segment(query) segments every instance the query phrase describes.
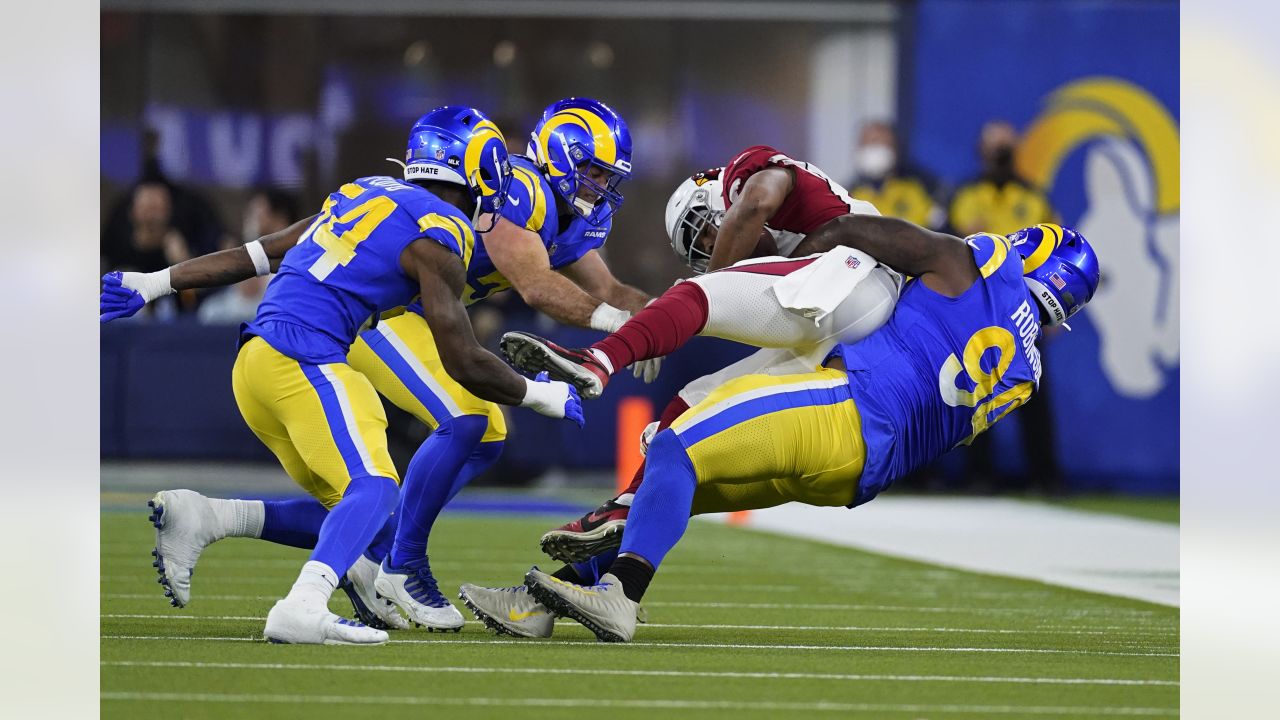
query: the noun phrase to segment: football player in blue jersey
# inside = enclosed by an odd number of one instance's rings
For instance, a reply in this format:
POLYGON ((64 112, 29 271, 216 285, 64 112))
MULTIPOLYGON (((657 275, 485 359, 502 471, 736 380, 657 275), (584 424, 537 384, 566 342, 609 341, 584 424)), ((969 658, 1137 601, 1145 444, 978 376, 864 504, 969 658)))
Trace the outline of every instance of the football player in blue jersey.
MULTIPOLYGON (((555 381, 532 382, 520 376, 477 343, 460 300, 476 244, 473 225, 483 213, 491 224, 505 199, 512 172, 499 128, 473 107, 447 106, 425 115, 415 127, 408 165, 418 168, 407 180, 369 176, 344 185, 329 198, 281 263, 253 322, 243 325, 232 381, 237 404, 249 427, 276 455, 290 476, 328 510, 315 533, 314 551, 291 590, 268 614, 264 636, 276 642, 319 644, 379 644, 387 641, 386 632, 330 614, 326 603, 342 577, 387 525, 398 500, 398 477, 386 449, 384 412, 370 380, 347 363, 347 355, 363 325, 418 298, 416 307, 435 338, 441 366, 468 392, 491 402, 529 407, 542 414, 583 423, 580 401, 572 387, 555 381)), ((193 544, 175 536, 157 544, 156 563, 162 582, 189 584, 191 561, 183 562, 185 578, 172 575, 169 566, 193 544)), ((153 502, 153 520, 162 535, 178 506, 191 499, 179 493, 161 493, 153 502)), ((191 272, 222 272, 224 257, 210 256, 190 261, 191 272)), ((240 504, 209 508, 229 512, 225 525, 253 524, 240 504)), ((257 270, 269 263, 261 247, 246 252, 257 270)), ((108 288, 124 288, 124 277, 114 273, 105 280, 108 288)), ((168 279, 183 285, 185 270, 178 265, 168 279)))
MULTIPOLYGON (((592 99, 570 98, 550 105, 535 128, 528 156, 511 156, 513 178, 504 204, 491 227, 484 231, 468 269, 464 302, 469 305, 513 286, 528 304, 562 323, 612 332, 650 299, 648 295, 616 281, 597 253, 610 231, 612 215, 622 201, 617 185, 630 174, 631 140, 625 121, 606 105, 592 99)), ((445 505, 468 481, 497 459, 507 429, 497 405, 477 397, 451 379, 439 361, 430 330, 413 311, 364 333, 352 349, 350 361, 387 398, 435 429, 409 466, 396 539, 379 572, 375 588, 416 622, 431 628, 460 629, 464 618, 439 592, 426 555, 431 527, 445 505)), ((637 365, 637 375, 648 371, 650 381, 658 368, 656 361, 637 365)))
POLYGON ((856 506, 868 502, 898 478, 975 437, 1028 400, 1038 385, 1042 367, 1035 341, 1043 327, 1061 325, 1091 299, 1099 283, 1099 261, 1086 239, 1071 229, 1045 223, 1005 236, 981 233, 962 239, 928 230, 899 219, 850 214, 807 237, 801 249, 856 248, 915 278, 905 286, 889 323, 859 342, 838 344, 817 371, 790 375, 749 375, 726 382, 656 435, 649 446, 645 477, 635 497, 617 558, 593 586, 581 586, 532 568, 525 580, 531 608, 580 621, 604 641, 630 641, 635 632, 637 605, 666 554, 681 538, 691 514, 765 508, 793 501, 822 506, 856 506))
MULTIPOLYGON (((527 157, 510 156, 513 178, 497 216, 480 220, 482 232, 467 268, 464 302, 471 304, 513 286, 531 306, 562 322, 611 332, 652 298, 616 280, 599 255, 621 198, 617 184, 630 174, 631 141, 625 122, 607 105, 587 98, 570 98, 549 105, 534 130, 527 157)), ((407 468, 392 549, 380 556, 373 548, 355 561, 343 586, 365 623, 404 628, 403 619, 376 594, 392 599, 411 620, 430 629, 460 629, 464 619, 439 591, 425 553, 430 527, 446 502, 498 457, 506 431, 499 407, 462 387, 445 370, 431 332, 415 304, 406 313, 384 319, 358 336, 346 360, 385 397, 435 430, 407 468)), ((208 499, 188 491, 166 491, 171 524, 159 532, 159 544, 182 545, 181 562, 168 562, 169 575, 184 578, 171 584, 172 602, 180 607, 190 600, 189 573, 204 546, 225 536, 253 536, 302 547, 313 547, 326 509, 308 498, 269 502, 208 499), (237 524, 216 521, 212 508, 231 518, 231 507, 250 520, 237 524), (181 507, 172 499, 175 492, 184 492, 181 507), (173 520, 192 516, 189 524, 173 520)), ((102 308, 103 321, 132 314, 160 291, 227 284, 268 271, 293 245, 310 220, 245 247, 207 256, 221 262, 186 263, 153 275, 126 274, 105 279, 102 308)), ((440 178, 460 182, 461 176, 431 160, 434 148, 422 145, 414 129, 403 170, 409 180, 440 178)), ((658 359, 635 364, 636 375, 652 381, 658 369, 658 359)))

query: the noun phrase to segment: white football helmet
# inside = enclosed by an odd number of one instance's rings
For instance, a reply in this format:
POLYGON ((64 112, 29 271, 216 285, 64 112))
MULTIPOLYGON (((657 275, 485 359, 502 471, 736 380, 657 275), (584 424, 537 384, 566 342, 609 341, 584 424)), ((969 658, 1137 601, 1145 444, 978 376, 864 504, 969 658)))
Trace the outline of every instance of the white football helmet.
POLYGON ((698 247, 695 242, 708 224, 718 228, 726 210, 723 198, 720 177, 723 167, 700 172, 682 181, 668 201, 665 213, 665 223, 673 249, 694 271, 700 274, 705 272, 711 255, 698 247))

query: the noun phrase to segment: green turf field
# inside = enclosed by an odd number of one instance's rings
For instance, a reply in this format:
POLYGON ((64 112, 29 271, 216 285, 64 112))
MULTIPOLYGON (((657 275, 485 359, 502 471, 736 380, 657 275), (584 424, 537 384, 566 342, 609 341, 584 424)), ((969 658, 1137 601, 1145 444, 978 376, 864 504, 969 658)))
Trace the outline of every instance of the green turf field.
MULTIPOLYGON (((393 631, 390 645, 370 648, 279 646, 260 641, 265 612, 287 591, 307 553, 258 541, 234 539, 216 544, 205 553, 193 582, 193 604, 181 610, 168 607, 149 561, 154 533, 141 509, 133 512, 105 511, 102 516, 101 651, 102 715, 108 718, 351 718, 386 712, 468 718, 561 717, 598 707, 610 718, 696 717, 711 718, 826 716, 928 718, 1176 716, 1178 703, 1178 610, 1161 606, 898 560, 697 521, 659 573, 644 602, 650 618, 631 646, 598 644, 586 629, 565 620, 549 641, 498 639, 471 621, 459 635, 393 631)), ((440 585, 454 596, 459 582, 514 585, 537 557, 535 538, 562 517, 454 515, 438 524, 430 548, 440 585)), ((345 596, 338 592, 331 607, 350 616, 345 596)))
POLYGON ((1122 497, 1103 495, 1083 495, 1053 500, 1051 504, 1093 512, 1120 515, 1161 522, 1178 523, 1180 516, 1179 498, 1158 496, 1154 497, 1122 497))

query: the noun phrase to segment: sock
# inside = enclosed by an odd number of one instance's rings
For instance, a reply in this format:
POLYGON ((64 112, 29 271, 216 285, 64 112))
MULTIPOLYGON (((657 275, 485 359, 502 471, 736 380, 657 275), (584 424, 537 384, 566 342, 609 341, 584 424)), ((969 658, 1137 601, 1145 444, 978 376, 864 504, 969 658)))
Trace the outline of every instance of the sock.
POLYGON ((588 350, 599 362, 604 368, 607 374, 611 375, 616 371, 608 355, 601 350, 592 348, 588 350))
POLYGON ((209 502, 214 513, 218 520, 219 530, 218 539, 229 537, 260 537, 263 529, 264 521, 264 502, 255 500, 221 499, 209 498, 209 502))
POLYGON ((351 479, 342 499, 330 510, 321 527, 316 545, 310 559, 324 564, 339 576, 345 573, 363 551, 367 548, 385 524, 395 508, 398 493, 395 481, 388 477, 364 476, 351 479))
MULTIPOLYGON (((504 445, 504 441, 494 441, 480 444, 465 464, 449 494, 446 504, 474 478, 489 468, 499 457, 504 445)), ((364 553, 365 557, 380 564, 390 552, 398 528, 400 513, 393 513, 368 549, 364 553)))
POLYGON ((400 567, 425 557, 430 531, 441 510, 454 493, 460 491, 459 478, 468 460, 477 450, 488 423, 487 416, 465 415, 444 421, 416 452, 406 471, 399 509, 399 524, 388 560, 391 567, 400 567))
POLYGON ((316 545, 321 527, 328 516, 328 511, 320 502, 309 496, 283 500, 262 502, 263 508, 263 518, 257 537, 279 544, 307 549, 313 549, 316 545))
POLYGON ((631 557, 620 557, 614 563, 610 572, 618 579, 627 598, 636 603, 640 602, 655 572, 653 568, 642 561, 631 557))
MULTIPOLYGON (((635 497, 619 552, 636 555, 644 559, 656 570, 669 550, 679 541, 687 526, 696 484, 696 475, 686 450, 674 432, 665 430, 656 435, 650 446, 644 482, 635 497)), ((613 564, 614 572, 624 558, 620 558, 613 564)))
POLYGON ((332 567, 322 562, 313 560, 305 563, 300 574, 288 594, 288 599, 295 600, 321 607, 327 606, 328 601, 338 583, 338 575, 332 567))
POLYGON ((618 551, 613 549, 592 557, 586 561, 572 564, 572 569, 582 580, 579 584, 590 585, 597 584, 602 576, 609 572, 618 555, 618 551))
MULTIPOLYGON (((689 409, 689 404, 677 394, 665 407, 659 419, 659 432, 667 428, 682 414, 689 409)), ((643 481, 646 463, 642 462, 634 474, 630 484, 623 490, 622 494, 634 494, 638 489, 643 481)), ((622 504, 631 504, 627 502, 622 504)))
POLYGON ((476 477, 491 467, 501 455, 505 442, 500 440, 482 443, 478 445, 467 460, 450 490, 446 503, 450 501, 476 477))
POLYGON ((708 317, 708 302, 705 292, 694 282, 680 282, 624 323, 620 329, 590 347, 594 351, 598 351, 607 357, 609 366, 615 369, 626 367, 636 361, 668 355, 688 341, 704 327, 708 317))
POLYGON ((373 540, 363 553, 364 557, 380 565, 390 552, 399 523, 399 513, 394 511, 375 536, 373 540))
POLYGON ((564 565, 559 569, 552 573, 552 577, 568 582, 581 585, 593 584, 586 581, 588 580, 578 573, 573 565, 564 565))

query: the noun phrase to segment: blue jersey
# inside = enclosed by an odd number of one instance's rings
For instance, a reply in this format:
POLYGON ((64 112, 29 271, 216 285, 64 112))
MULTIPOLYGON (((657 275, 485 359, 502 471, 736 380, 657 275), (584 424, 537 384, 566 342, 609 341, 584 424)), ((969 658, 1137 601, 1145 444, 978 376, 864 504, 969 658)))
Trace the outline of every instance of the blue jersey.
POLYGON ((285 256, 277 274, 269 285, 254 320, 241 328, 242 339, 256 334, 284 355, 300 361, 317 364, 344 362, 351 343, 364 324, 383 312, 410 303, 420 292, 420 284, 405 273, 399 261, 404 250, 417 239, 428 239, 444 246, 468 264, 476 244, 473 229, 460 211, 423 188, 388 177, 366 177, 347 184, 327 198, 318 217, 285 256))
POLYGON ((1041 376, 1040 356, 1035 344, 1040 331, 1038 307, 1024 284, 1021 259, 1003 236, 983 233, 966 238, 981 276, 962 296, 948 299, 915 280, 907 284, 890 320, 873 334, 855 344, 842 344, 831 354, 843 356, 854 400, 860 415, 866 458, 854 505, 865 503, 896 480, 958 445, 965 444, 1031 397, 1041 376))
MULTIPOLYGON (((552 268, 558 269, 577 261, 588 252, 603 245, 611 228, 611 219, 596 228, 577 215, 562 228, 554 195, 548 182, 533 161, 523 156, 511 155, 510 160, 514 177, 500 213, 502 217, 514 224, 538 235, 547 252, 552 268)), ((469 305, 511 287, 510 283, 493 265, 483 242, 488 239, 482 236, 482 242, 478 244, 468 269, 467 284, 463 299, 464 303, 469 305)))

